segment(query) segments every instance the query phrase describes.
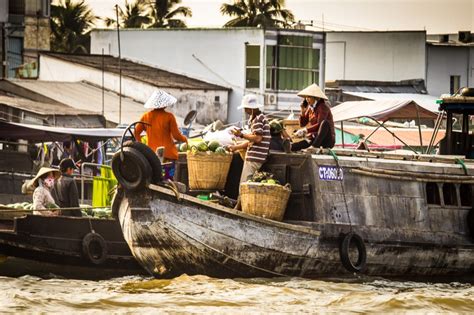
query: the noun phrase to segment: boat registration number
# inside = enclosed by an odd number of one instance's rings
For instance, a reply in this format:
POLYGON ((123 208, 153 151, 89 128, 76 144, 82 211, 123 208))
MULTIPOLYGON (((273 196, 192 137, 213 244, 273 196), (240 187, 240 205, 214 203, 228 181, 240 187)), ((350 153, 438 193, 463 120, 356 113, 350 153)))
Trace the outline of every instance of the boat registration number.
POLYGON ((319 177, 321 180, 330 181, 334 180, 341 181, 343 180, 343 172, 342 168, 340 168, 332 166, 319 166, 319 177))

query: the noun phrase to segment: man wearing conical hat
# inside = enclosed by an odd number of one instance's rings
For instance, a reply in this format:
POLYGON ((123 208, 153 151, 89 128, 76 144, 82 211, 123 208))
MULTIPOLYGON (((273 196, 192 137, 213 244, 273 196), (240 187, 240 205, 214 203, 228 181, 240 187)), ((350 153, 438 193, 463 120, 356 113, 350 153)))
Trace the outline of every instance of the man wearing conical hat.
POLYGON ((297 95, 303 98, 301 105, 300 126, 304 127, 295 132, 298 137, 304 137, 305 139, 299 142, 292 144, 291 149, 293 151, 298 151, 312 146, 318 148, 332 148, 335 143, 335 131, 333 117, 326 96, 319 87, 318 85, 312 84, 298 93, 297 95))

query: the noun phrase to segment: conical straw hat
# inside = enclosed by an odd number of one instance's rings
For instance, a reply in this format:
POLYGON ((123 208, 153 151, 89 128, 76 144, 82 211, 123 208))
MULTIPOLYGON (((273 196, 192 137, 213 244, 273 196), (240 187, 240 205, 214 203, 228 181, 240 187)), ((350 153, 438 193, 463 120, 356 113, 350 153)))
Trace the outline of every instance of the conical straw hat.
POLYGON ((42 167, 38 172, 36 176, 31 181, 29 185, 36 187, 38 184, 38 180, 44 175, 48 173, 52 172, 55 177, 59 177, 61 173, 58 169, 55 169, 46 167, 42 167))
POLYGON ((169 94, 162 90, 155 90, 150 97, 146 102, 144 105, 144 108, 151 109, 158 109, 168 107, 174 105, 177 101, 177 99, 169 94))
POLYGON ((303 97, 309 96, 321 99, 328 100, 327 96, 325 95, 318 85, 314 84, 312 84, 301 91, 297 94, 298 96, 303 97))

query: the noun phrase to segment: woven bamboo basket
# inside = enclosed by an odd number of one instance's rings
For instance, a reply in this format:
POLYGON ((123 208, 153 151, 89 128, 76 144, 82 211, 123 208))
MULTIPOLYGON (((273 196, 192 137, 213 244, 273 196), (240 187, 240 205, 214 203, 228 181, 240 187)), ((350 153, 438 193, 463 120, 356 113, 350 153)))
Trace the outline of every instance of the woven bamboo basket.
POLYGON ((241 184, 240 189, 241 203, 243 212, 261 217, 278 221, 282 221, 291 192, 290 187, 272 184, 246 182, 241 184))
POLYGON ((189 188, 193 190, 210 190, 215 189, 220 190, 224 189, 226 182, 232 159, 232 154, 228 153, 224 154, 211 152, 198 152, 196 153, 188 153, 187 156, 188 176, 189 182, 189 188))

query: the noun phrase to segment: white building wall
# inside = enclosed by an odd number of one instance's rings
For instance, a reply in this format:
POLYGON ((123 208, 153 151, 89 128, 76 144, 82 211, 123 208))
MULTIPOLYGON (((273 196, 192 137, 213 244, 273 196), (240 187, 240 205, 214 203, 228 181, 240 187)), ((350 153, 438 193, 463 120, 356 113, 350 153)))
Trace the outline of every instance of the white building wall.
POLYGON ((460 87, 468 86, 472 81, 472 71, 468 71, 471 66, 472 68, 473 53, 471 49, 467 47, 450 47, 427 45, 427 62, 428 66, 427 77, 427 85, 428 93, 435 96, 450 93, 450 76, 459 75, 460 77, 460 87))
POLYGON ((426 32, 328 32, 327 34, 326 53, 326 81, 335 80, 363 80, 386 81, 395 81, 420 78, 425 79, 426 75, 426 64, 425 60, 426 52, 425 44, 426 40, 426 32))
MULTIPOLYGON (((192 108, 198 112, 196 119, 197 123, 207 124, 218 119, 224 121, 227 119, 228 98, 228 90, 192 90, 165 88, 166 91, 176 97, 178 101, 170 110, 180 117, 184 117, 192 108)), ((102 86, 102 71, 92 68, 76 64, 45 55, 40 55, 40 70, 39 80, 46 81, 75 82, 86 81, 100 87, 102 86)), ((126 77, 122 77, 122 94, 139 102, 144 103, 156 88, 156 87, 150 84, 126 77)), ((119 93, 119 84, 120 80, 118 75, 110 72, 104 72, 104 89, 119 93)))
MULTIPOLYGON (((121 39, 121 53, 123 57, 153 65, 176 73, 180 73, 220 85, 232 87, 229 99, 228 121, 233 122, 242 119, 242 112, 236 108, 240 103, 245 90, 245 45, 262 45, 264 41, 264 31, 259 29, 250 29, 240 30, 230 29, 226 30, 220 29, 215 30, 209 29, 189 29, 185 30, 124 30, 120 31, 121 39)), ((101 54, 103 48, 105 54, 118 55, 116 31, 106 30, 94 30, 91 34, 91 54, 101 54)))

